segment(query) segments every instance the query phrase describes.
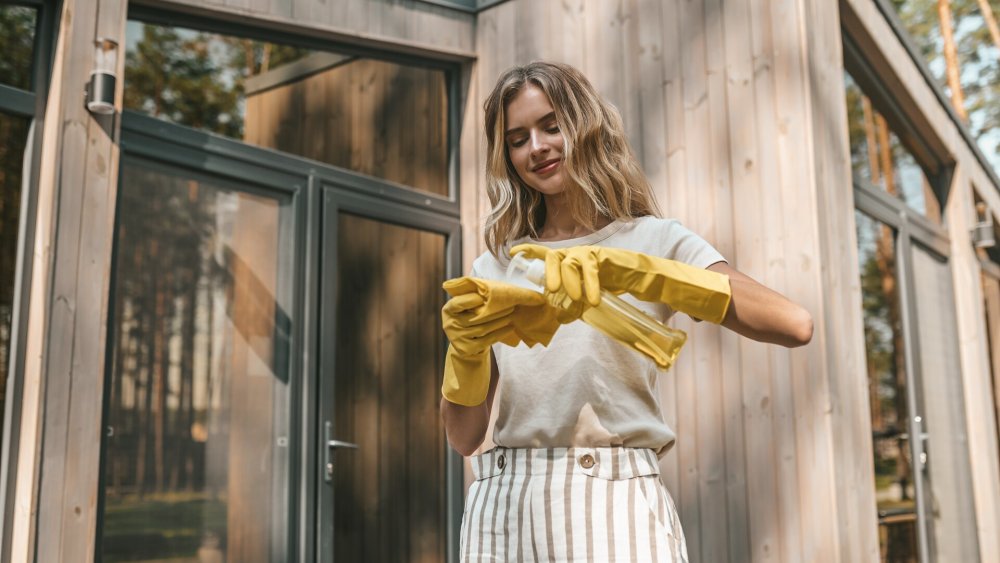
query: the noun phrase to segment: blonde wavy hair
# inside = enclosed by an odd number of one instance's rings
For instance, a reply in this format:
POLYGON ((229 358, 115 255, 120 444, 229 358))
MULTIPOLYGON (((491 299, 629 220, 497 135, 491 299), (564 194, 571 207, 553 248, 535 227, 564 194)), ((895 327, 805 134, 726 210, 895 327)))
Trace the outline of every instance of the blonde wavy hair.
POLYGON ((563 166, 569 181, 578 188, 565 191, 571 215, 578 223, 594 229, 599 218, 626 220, 647 215, 660 215, 649 183, 629 145, 619 111, 601 97, 583 74, 569 65, 547 62, 533 62, 511 68, 501 75, 484 105, 487 146, 487 192, 491 205, 485 226, 487 247, 498 258, 507 258, 503 248, 512 241, 525 236, 536 237, 545 219, 545 205, 543 196, 524 182, 518 175, 509 158, 505 137, 507 108, 511 101, 529 84, 538 88, 548 96, 564 139, 563 166))

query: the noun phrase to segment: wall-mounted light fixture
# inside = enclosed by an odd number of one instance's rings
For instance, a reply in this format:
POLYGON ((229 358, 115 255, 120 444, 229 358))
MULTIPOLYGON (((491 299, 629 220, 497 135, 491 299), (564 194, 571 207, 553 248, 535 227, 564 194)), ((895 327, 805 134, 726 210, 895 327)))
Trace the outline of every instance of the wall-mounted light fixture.
POLYGON ((115 95, 117 61, 118 55, 118 43, 113 40, 99 37, 95 42, 96 48, 94 66, 86 92, 86 106, 89 111, 95 114, 110 115, 115 113, 114 99, 115 95))
POLYGON ((991 248, 996 245, 993 216, 991 212, 984 202, 977 202, 976 209, 977 221, 971 231, 971 236, 973 243, 976 248, 991 248))

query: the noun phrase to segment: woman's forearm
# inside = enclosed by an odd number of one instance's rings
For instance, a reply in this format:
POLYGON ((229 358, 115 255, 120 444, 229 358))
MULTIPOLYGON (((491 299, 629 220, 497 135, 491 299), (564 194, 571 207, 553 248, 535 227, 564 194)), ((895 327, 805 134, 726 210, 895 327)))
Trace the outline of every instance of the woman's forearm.
POLYGON ((757 341, 777 344, 788 347, 795 347, 805 345, 811 340, 813 332, 813 320, 808 311, 776 292, 766 287, 724 263, 716 263, 708 269, 729 275, 732 292, 732 300, 722 325, 742 335, 757 341))
POLYGON ((441 411, 449 444, 457 451, 464 456, 470 456, 483 442, 489 421, 489 412, 486 402, 476 406, 470 407, 459 405, 442 398, 441 403, 441 411))
POLYGON ((484 441, 490 418, 491 409, 496 391, 499 376, 499 372, 496 361, 491 352, 491 376, 487 398, 482 404, 470 407, 456 404, 442 398, 440 408, 445 427, 448 442, 454 449, 464 456, 471 456, 484 441))

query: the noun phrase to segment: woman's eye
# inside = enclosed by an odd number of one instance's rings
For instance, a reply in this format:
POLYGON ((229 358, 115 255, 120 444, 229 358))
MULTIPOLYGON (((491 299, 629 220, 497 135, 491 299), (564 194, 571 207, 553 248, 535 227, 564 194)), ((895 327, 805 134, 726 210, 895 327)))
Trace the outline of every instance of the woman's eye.
POLYGON ((551 134, 559 133, 559 129, 558 125, 552 125, 546 129, 546 133, 547 132, 551 134))
POLYGON ((526 140, 525 138, 517 138, 509 141, 510 146, 515 147, 519 147, 525 144, 526 140))

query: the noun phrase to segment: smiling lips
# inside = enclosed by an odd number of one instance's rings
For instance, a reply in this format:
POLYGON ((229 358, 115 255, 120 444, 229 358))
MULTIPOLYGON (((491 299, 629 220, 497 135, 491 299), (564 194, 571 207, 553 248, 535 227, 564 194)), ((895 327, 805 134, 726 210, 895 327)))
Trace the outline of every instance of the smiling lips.
POLYGON ((543 162, 533 168, 532 172, 539 174, 546 174, 553 171, 558 165, 561 159, 551 159, 543 162))

